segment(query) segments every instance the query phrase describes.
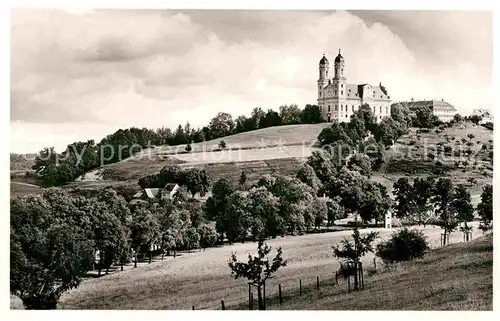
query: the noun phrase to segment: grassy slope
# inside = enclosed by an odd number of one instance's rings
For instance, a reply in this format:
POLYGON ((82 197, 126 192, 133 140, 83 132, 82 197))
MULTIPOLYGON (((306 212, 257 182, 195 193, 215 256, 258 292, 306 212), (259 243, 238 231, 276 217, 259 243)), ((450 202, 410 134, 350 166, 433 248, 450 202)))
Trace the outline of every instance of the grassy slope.
POLYGON ((492 237, 483 237, 472 242, 455 244, 434 250, 428 254, 422 259, 411 262, 407 262, 370 277, 365 277, 365 290, 358 293, 347 293, 346 285, 342 282, 337 286, 328 285, 321 288, 319 293, 313 289, 301 297, 288 297, 281 307, 275 300, 269 300, 268 309, 303 310, 493 310, 493 242, 492 237))
MULTIPOLYGON (((78 288, 63 295, 59 308, 68 309, 190 309, 193 304, 198 309, 204 308, 215 309, 220 308, 220 300, 224 299, 227 306, 240 304, 248 298, 248 288, 245 280, 231 278, 226 262, 234 250, 240 258, 244 259, 248 252, 255 252, 256 243, 238 244, 187 253, 174 259, 170 257, 162 261, 158 260, 150 265, 145 264, 135 269, 131 268, 96 279, 87 279, 78 288)), ((288 260, 288 265, 277 273, 276 278, 271 280, 267 288, 267 293, 271 296, 277 292, 277 284, 281 283, 284 291, 298 287, 298 280, 302 279, 304 285, 315 283, 317 275, 322 280, 331 279, 333 271, 338 270, 338 263, 332 256, 331 246, 350 234, 350 231, 336 232, 298 236, 288 236, 267 241, 273 248, 283 246, 284 258, 288 260)), ((423 231, 429 238, 431 245, 435 247, 439 242, 441 229, 427 226, 423 231)), ((455 243, 463 240, 460 232, 453 232, 449 242, 455 243)), ((366 266, 372 266, 373 255, 369 254, 363 260, 366 266)), ((382 238, 389 236, 392 230, 378 229, 382 238)), ((473 237, 477 238, 481 233, 476 228, 473 232, 473 237)), ((477 228, 477 223, 471 224, 477 228)))

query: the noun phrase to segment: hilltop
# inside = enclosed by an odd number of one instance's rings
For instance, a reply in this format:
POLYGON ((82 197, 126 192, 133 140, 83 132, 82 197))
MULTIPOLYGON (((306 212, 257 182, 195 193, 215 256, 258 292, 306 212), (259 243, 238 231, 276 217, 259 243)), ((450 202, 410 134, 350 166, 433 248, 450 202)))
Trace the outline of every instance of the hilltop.
MULTIPOLYGON (((294 175, 309 155, 319 148, 315 143, 320 131, 331 124, 320 124, 288 125, 272 127, 241 133, 202 143, 192 144, 192 151, 188 154, 184 149, 185 145, 171 146, 159 146, 143 150, 142 152, 120 162, 103 166, 86 174, 67 186, 92 188, 108 185, 114 186, 127 184, 138 188, 137 182, 139 178, 157 172, 164 166, 176 164, 183 168, 197 167, 205 169, 215 181, 223 177, 237 183, 242 170, 247 173, 248 182, 252 183, 265 174, 275 174, 294 175), (226 148, 221 150, 218 143, 223 139, 226 143, 226 148)), ((372 179, 383 184, 391 191, 393 183, 400 177, 421 177, 435 174, 436 167, 444 168, 437 174, 451 178, 454 184, 465 184, 470 188, 475 203, 483 185, 491 183, 493 175, 491 159, 493 132, 481 126, 466 123, 461 125, 442 129, 422 130, 411 127, 408 134, 399 138, 392 147, 386 150, 385 163, 381 169, 373 174, 372 179), (479 155, 477 163, 464 159, 456 169, 453 163, 450 153, 446 154, 450 157, 431 159, 429 155, 425 155, 425 145, 430 154, 436 153, 436 148, 446 148, 447 144, 455 148, 466 145, 461 143, 457 145, 463 139, 472 142, 479 155), (467 138, 469 134, 475 135, 473 139, 467 138), (487 150, 481 150, 485 144, 487 150)), ((11 177, 13 181, 34 184, 33 180, 27 181, 20 172, 11 177)))

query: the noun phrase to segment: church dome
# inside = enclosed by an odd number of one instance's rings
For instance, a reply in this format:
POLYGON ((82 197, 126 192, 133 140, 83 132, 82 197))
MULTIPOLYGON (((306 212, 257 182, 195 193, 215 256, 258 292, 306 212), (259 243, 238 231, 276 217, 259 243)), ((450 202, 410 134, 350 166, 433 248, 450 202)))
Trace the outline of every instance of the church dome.
POLYGON ((335 59, 335 63, 342 63, 344 62, 344 58, 343 57, 340 53, 340 49, 339 52, 339 53, 335 59))
POLYGON ((319 63, 321 65, 325 65, 329 64, 329 62, 325 55, 323 55, 323 56, 319 63))

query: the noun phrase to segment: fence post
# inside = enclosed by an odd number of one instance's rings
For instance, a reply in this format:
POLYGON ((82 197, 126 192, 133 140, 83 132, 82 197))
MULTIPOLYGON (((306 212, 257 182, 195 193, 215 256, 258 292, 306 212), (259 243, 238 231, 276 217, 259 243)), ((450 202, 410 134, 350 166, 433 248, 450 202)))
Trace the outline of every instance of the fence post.
POLYGON ((318 292, 320 288, 319 280, 319 276, 317 276, 317 288, 318 292))
POLYGON ((350 274, 347 278, 348 284, 348 293, 350 293, 350 274))
POLYGON ((251 285, 249 282, 248 286, 249 296, 249 310, 252 310, 253 303, 252 301, 253 299, 251 289, 251 285))
POLYGON ((192 310, 195 310, 195 308, 193 304, 192 306, 192 310))
POLYGON ((299 294, 301 297, 302 293, 302 282, 300 278, 299 280, 299 294))
POLYGON ((374 257, 373 262, 374 264, 374 268, 376 272, 377 267, 376 266, 376 257, 374 257))
POLYGON ((222 311, 223 310, 225 310, 225 307, 224 300, 221 300, 222 311))
POLYGON ((282 293, 281 284, 279 284, 279 300, 281 306, 282 303, 282 293))

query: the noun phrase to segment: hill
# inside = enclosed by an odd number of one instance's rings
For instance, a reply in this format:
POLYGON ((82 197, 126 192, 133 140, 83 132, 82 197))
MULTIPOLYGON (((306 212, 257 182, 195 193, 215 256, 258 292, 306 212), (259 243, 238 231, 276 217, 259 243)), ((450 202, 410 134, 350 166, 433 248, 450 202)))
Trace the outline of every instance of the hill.
POLYGON ((300 297, 296 296, 286 299, 283 305, 277 304, 277 300, 269 300, 268 309, 297 310, 493 310, 493 237, 490 235, 470 242, 451 245, 431 251, 422 259, 411 262, 406 262, 365 279, 365 289, 357 293, 348 294, 345 285, 337 286, 322 286, 320 293, 312 290, 300 297))

